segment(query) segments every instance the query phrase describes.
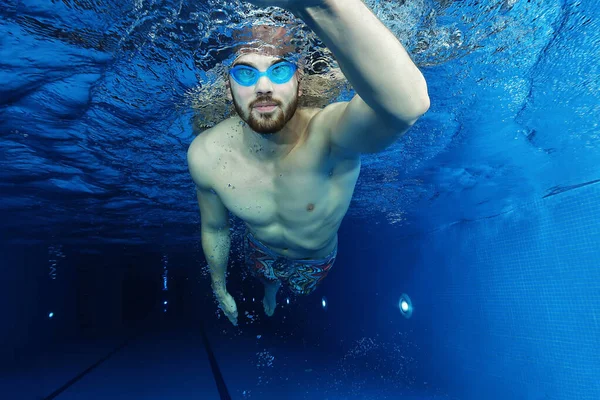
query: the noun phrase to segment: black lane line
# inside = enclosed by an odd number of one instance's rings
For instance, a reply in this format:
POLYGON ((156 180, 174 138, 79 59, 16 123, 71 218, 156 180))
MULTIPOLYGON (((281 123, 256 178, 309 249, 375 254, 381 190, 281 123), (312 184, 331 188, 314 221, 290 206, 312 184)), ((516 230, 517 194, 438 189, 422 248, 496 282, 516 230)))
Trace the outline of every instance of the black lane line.
POLYGON ((208 356, 211 368, 220 397, 221 400, 231 400, 231 396, 230 396, 226 385, 213 352, 203 326, 202 322, 200 322, 200 330, 202 337, 203 343, 208 356))
POLYGON ((131 340, 138 336, 137 335, 127 339, 119 346, 104 357, 70 380, 61 387, 46 397, 43 398, 43 400, 50 400, 54 399, 84 377, 101 364, 128 345, 131 340))

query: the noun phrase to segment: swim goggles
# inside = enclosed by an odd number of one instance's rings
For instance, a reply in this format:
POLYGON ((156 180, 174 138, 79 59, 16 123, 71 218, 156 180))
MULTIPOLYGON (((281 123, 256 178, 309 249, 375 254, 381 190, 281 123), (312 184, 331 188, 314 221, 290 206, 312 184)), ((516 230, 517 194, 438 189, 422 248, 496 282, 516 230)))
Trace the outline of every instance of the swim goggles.
POLYGON ((230 69, 229 73, 234 80, 239 84, 243 86, 251 86, 257 83, 261 77, 266 76, 275 84, 282 84, 288 82, 294 75, 297 69, 296 65, 288 61, 281 61, 269 67, 266 71, 262 72, 255 68, 245 65, 237 65, 230 69))

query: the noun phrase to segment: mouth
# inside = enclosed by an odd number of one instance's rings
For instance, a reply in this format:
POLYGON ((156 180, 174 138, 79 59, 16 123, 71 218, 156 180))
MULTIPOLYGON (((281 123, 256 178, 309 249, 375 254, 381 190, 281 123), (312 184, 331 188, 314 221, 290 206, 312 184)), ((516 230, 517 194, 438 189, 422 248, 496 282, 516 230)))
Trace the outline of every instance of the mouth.
POLYGON ((275 110, 278 106, 276 103, 270 102, 266 102, 268 103, 257 103, 252 107, 260 112, 271 112, 275 110))

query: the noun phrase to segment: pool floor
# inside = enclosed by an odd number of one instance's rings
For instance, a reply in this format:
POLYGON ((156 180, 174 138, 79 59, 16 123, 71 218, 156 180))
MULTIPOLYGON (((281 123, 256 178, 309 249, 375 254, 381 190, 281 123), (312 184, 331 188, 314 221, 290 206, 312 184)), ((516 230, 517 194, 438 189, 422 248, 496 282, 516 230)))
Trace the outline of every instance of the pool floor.
MULTIPOLYGON (((28 360, 22 360, 13 367, 4 369, 0 375, 0 392, 5 399, 121 399, 220 399, 206 351, 197 328, 161 329, 143 334, 131 340, 112 356, 54 397, 49 396, 72 379, 123 344, 123 337, 65 344, 48 350, 28 360)), ((277 356, 272 356, 273 350, 262 349, 255 338, 236 337, 228 341, 216 341, 213 334, 213 350, 232 399, 321 399, 325 400, 384 399, 435 400, 450 397, 397 389, 373 379, 333 379, 329 371, 340 367, 321 353, 309 350, 279 352, 277 356)))

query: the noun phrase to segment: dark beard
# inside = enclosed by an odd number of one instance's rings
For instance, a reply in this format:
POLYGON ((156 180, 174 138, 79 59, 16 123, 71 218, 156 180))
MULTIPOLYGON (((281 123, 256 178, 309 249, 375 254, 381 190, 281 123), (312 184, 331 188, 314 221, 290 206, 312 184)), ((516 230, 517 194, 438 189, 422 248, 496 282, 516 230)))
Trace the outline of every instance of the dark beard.
MULTIPOLYGON (((263 113, 256 116, 250 108, 248 117, 246 119, 241 108, 234 98, 233 99, 234 106, 237 113, 249 126, 254 131, 261 134, 271 134, 279 132, 295 114, 298 104, 298 91, 297 94, 292 102, 284 109, 278 104, 280 106, 270 113, 263 113)), ((262 97, 254 101, 274 101, 269 97, 262 97)))

